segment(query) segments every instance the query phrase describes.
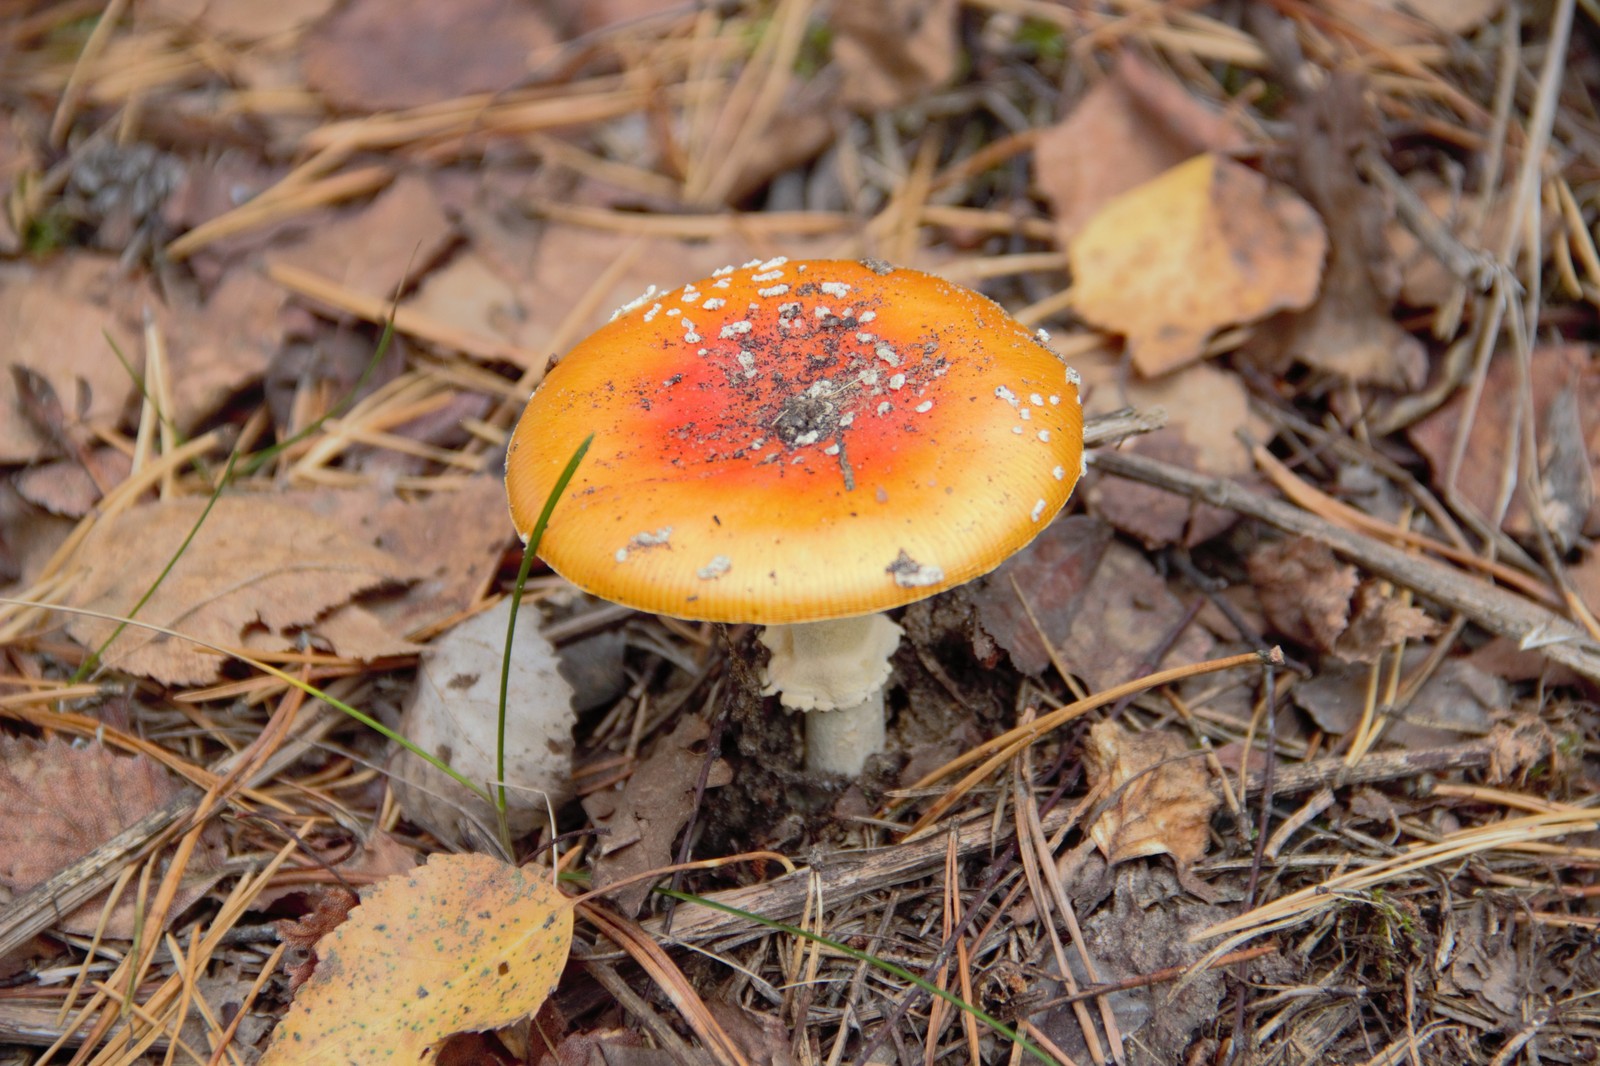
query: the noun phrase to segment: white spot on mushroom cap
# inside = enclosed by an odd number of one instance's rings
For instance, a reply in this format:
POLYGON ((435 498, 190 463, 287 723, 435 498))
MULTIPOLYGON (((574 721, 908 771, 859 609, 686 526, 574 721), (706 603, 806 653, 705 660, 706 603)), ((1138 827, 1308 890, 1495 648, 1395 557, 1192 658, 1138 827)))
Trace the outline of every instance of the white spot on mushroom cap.
POLYGON ((933 403, 931 400, 927 400, 918 405, 914 410, 918 413, 925 413, 932 409, 933 403))
POLYGON ((765 271, 785 265, 789 262, 788 258, 784 256, 778 256, 759 264, 758 269, 765 271))
POLYGON ((1047 501, 1041 497, 1036 502, 1030 514, 1031 521, 1038 522, 1047 506, 1047 501))
POLYGON ((816 430, 811 430, 796 436, 794 443, 798 446, 805 446, 813 444, 820 438, 820 432, 816 430))
POLYGON ((1067 367, 1065 371, 1066 380, 1076 388, 1081 388, 1081 378, 1077 371, 1073 368, 1067 367))
POLYGON ((889 378, 888 385, 891 390, 899 390, 905 385, 906 379, 906 375, 902 373, 896 373, 889 378))
POLYGON ((873 321, 876 317, 876 311, 868 310, 861 313, 858 317, 858 321, 865 323, 873 321))
POLYGON ((732 273, 735 268, 730 265, 713 270, 711 277, 715 278, 722 277, 732 273))
POLYGON ((628 550, 625 548, 619 548, 615 553, 615 561, 620 564, 626 562, 628 557, 628 550))
POLYGON ((824 305, 818 305, 814 310, 814 316, 820 319, 829 317, 833 315, 832 309, 824 305))
POLYGON ((643 320, 649 322, 653 320, 662 309, 662 305, 658 302, 653 304, 651 308, 643 315, 643 320))
POLYGON ((831 456, 840 454, 841 449, 839 443, 833 443, 823 449, 824 453, 831 456))
POLYGON ((753 353, 742 349, 738 354, 737 361, 743 370, 746 377, 753 377, 756 372, 756 359, 753 353))
POLYGON ((758 289, 758 295, 765 298, 770 298, 784 295, 789 292, 789 286, 786 284, 779 285, 758 289))
POLYGON ((1031 420, 1031 411, 1026 408, 1020 408, 1018 413, 1020 418, 1026 421, 1031 420))
POLYGON ((1017 396, 1010 389, 1003 385, 996 387, 994 391, 995 396, 1015 408, 1018 404, 1017 396))
POLYGON ((900 359, 897 353, 887 344, 880 343, 875 346, 875 354, 886 362, 891 366, 896 366, 900 365, 900 359))
MULTIPOLYGON (((684 338, 685 343, 692 344, 698 344, 702 339, 701 335, 695 332, 691 331, 685 333, 684 338)), ((700 349, 699 354, 706 355, 706 349, 700 349)))
POLYGON ((1057 464, 1052 470, 1052 474, 1055 479, 1059 481, 1064 480, 1065 476, 1065 468, 1057 464))
POLYGON ((891 574, 896 584, 903 588, 927 587, 941 583, 945 576, 942 568, 930 564, 920 563, 910 557, 903 548, 896 559, 885 568, 887 573, 891 574))
POLYGON ((1060 402, 1060 396, 1053 394, 1049 398, 1049 402, 1051 406, 1058 406, 1060 402))
POLYGON ((767 270, 763 272, 753 275, 751 279, 754 282, 766 282, 776 280, 783 277, 783 271, 779 270, 767 270))
POLYGON ((723 277, 713 283, 713 288, 726 289, 731 287, 731 279, 727 277, 723 277))
POLYGON ((1012 432, 1017 435, 1022 435, 1024 431, 1022 425, 1016 425, 1012 427, 1012 432))
POLYGON ((751 259, 742 264, 741 265, 740 269, 744 269, 759 268, 761 263, 760 259, 751 259))
POLYGON ((819 289, 826 294, 838 298, 842 298, 850 292, 850 286, 841 282, 824 282, 819 285, 819 289))
POLYGON ((1050 339, 1050 335, 1043 327, 1036 328, 1035 335, 1036 340, 1042 345, 1048 345, 1050 339))
POLYGON ((884 401, 879 404, 875 412, 880 416, 881 416, 889 412, 892 408, 892 404, 887 401, 884 401))
POLYGON ((728 556, 719 554, 713 557, 707 565, 698 569, 695 575, 701 580, 714 580, 727 573, 731 568, 731 560, 728 556))
POLYGON ((722 339, 729 339, 750 333, 754 327, 749 320, 739 320, 724 325, 719 334, 722 339))
POLYGON ((1043 442, 1049 442, 1050 438, 1050 430, 1040 430, 1038 433, 1038 439, 1043 442))
POLYGON ((668 308, 665 313, 669 317, 673 317, 681 315, 681 309, 677 308, 668 308))
POLYGON ((858 332, 855 336, 858 341, 864 344, 868 344, 872 343, 877 339, 874 334, 867 332, 858 332))
POLYGON ((712 298, 705 300, 703 306, 708 310, 717 310, 725 306, 726 300, 722 298, 712 298))
POLYGON ((845 414, 840 418, 839 423, 840 428, 847 428, 853 423, 856 413, 852 411, 845 414))
POLYGON ((1043 406, 1045 402, 1042 396, 1038 393, 1031 393, 1029 399, 1031 404, 1035 406, 1043 406))

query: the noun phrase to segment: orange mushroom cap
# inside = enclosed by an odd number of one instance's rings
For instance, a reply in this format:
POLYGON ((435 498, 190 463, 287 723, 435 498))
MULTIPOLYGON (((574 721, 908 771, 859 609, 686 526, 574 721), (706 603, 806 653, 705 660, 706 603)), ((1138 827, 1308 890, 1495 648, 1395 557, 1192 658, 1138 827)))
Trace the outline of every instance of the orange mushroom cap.
POLYGON ((512 518, 525 539, 564 467, 584 437, 593 432, 594 444, 551 516, 539 552, 554 570, 597 597, 680 618, 775 624, 868 614, 916 600, 984 574, 1031 540, 1062 509, 1082 471, 1082 415, 1076 376, 1043 342, 987 297, 934 276, 875 262, 773 260, 726 269, 673 292, 648 293, 564 356, 533 395, 515 430, 506 461, 512 518))

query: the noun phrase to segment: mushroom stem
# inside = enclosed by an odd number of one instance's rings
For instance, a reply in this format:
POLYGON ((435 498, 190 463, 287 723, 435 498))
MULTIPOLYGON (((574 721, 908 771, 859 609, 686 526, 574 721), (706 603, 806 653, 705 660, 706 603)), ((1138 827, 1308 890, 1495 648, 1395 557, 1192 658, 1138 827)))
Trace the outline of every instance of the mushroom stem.
POLYGON ((886 737, 884 690, 880 687, 865 699, 851 706, 828 710, 814 709, 805 713, 806 767, 809 771, 856 777, 860 774, 868 756, 884 750, 886 737))
POLYGON ((899 642, 901 628, 883 614, 873 614, 824 621, 769 626, 759 638, 771 650, 765 693, 781 692, 783 706, 808 712, 806 767, 814 771, 858 775, 867 757, 883 750, 885 739, 883 687, 891 672, 889 660, 899 642))

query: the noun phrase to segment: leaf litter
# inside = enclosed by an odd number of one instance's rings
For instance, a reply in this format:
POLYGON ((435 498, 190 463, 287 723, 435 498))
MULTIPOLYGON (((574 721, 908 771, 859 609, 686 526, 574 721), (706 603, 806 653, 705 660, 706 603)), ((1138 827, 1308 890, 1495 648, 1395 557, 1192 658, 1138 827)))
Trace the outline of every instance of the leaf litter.
MULTIPOLYGON (((528 610, 556 651, 592 674, 568 725, 577 760, 554 825, 499 839, 489 816, 455 842, 396 799, 383 770, 395 746, 243 661, 130 627, 89 682, 71 684, 112 623, 0 604, 0 708, 20 878, 0 925, 3 1040, 85 1043, 84 1061, 156 1061, 171 1044, 246 1060, 317 1008, 342 1021, 406 1001, 328 982, 354 889, 382 907, 414 879, 453 905, 483 884, 439 853, 464 846, 486 879, 549 879, 487 855, 547 858, 600 886, 688 857, 767 855, 682 875, 680 887, 843 940, 997 1011, 1042 1053, 1081 1061, 1196 1062, 1235 1048, 1448 1062, 1593 1058, 1593 820, 1597 606, 1593 372, 1595 156, 1574 91, 1592 71, 1559 3, 1547 8, 1346 0, 1317 7, 852 3, 464 5, 166 0, 113 7, 106 26, 34 4, 5 18, 0 312, 8 372, 0 378, 0 568, 11 596, 125 615, 178 550, 227 456, 307 434, 226 492, 140 617, 271 662, 391 727, 401 721, 419 654, 507 592, 515 558, 497 475, 507 427, 553 355, 642 292, 756 258, 869 255, 950 272, 1037 326, 1083 375, 1092 416, 1137 409, 1144 436, 1105 420, 1074 510, 995 574, 907 611, 890 694, 892 751, 849 787, 802 771, 796 722, 762 704, 754 635, 616 613, 535 569, 528 610), (159 905, 160 929, 68 919, 27 885, 65 868, 89 898, 115 883, 159 905), (178 804, 199 820, 151 866, 93 863, 126 818, 178 804), (1210 657, 1276 645, 1287 667, 1198 672, 1210 657), (998 754, 986 739, 1045 716, 1060 724, 998 754), (368 367, 403 277, 395 341, 368 367), (923 836, 904 832, 937 808, 953 820, 923 836), (131 1013, 100 989, 135 990, 131 1013)), ((480 1023, 496 1029, 446 1049, 447 1025, 405 1040, 478 1062, 637 1056, 762 1061, 1008 1061, 1017 1045, 903 980, 737 916, 659 900, 641 880, 577 917, 581 945, 532 1032, 533 996, 480 1023)), ((436 899, 396 931, 451 921, 436 899)))

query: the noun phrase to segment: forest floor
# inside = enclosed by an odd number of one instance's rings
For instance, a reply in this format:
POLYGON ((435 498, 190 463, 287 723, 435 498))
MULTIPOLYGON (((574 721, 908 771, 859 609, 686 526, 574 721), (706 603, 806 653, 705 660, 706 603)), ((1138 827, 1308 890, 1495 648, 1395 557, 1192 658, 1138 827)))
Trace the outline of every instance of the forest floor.
POLYGON ((0 0, 0 811, 0 1063, 392 1061, 421 1049, 453 1063, 1574 1063, 1600 1060, 1600 508, 1593 472, 1599 448, 1600 11, 1591 0, 1274 0, 1270 3, 1004 0, 545 0, 0 0), (643 293, 778 259, 879 259, 981 289, 1078 370, 1089 427, 1088 467, 1061 517, 991 574, 898 609, 887 746, 854 781, 805 770, 801 720, 763 694, 758 629, 639 614, 584 594, 536 562, 528 579, 510 689, 504 824, 490 799, 507 603, 522 559, 501 479, 510 429, 552 360, 643 293), (460 990, 463 1023, 401 1038, 438 975, 410 956, 398 990, 374 975, 435 921, 439 959, 502 957, 500 976, 460 990), (396 745, 397 732, 462 774, 456 783, 396 745), (508 947, 510 915, 545 931, 508 947))

